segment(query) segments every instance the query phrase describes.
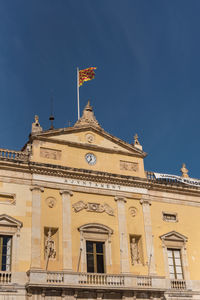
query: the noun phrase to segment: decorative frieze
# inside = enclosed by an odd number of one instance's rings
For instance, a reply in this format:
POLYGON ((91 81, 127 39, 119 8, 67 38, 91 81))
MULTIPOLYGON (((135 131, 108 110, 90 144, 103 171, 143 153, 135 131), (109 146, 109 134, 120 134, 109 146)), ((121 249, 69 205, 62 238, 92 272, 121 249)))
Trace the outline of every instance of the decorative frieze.
POLYGON ((40 151, 40 156, 44 158, 58 160, 62 159, 61 158, 61 151, 59 150, 52 149, 46 148, 42 148, 41 146, 40 151))
POLYGON ((109 215, 114 216, 114 210, 107 204, 106 203, 102 204, 98 203, 92 203, 90 202, 86 203, 82 201, 79 201, 72 205, 72 208, 73 206, 75 212, 78 212, 84 209, 85 209, 89 212, 93 212, 102 213, 104 212, 108 214, 109 215))
POLYGON ((122 161, 121 159, 120 164, 120 170, 132 171, 137 172, 138 170, 138 163, 126 161, 122 161))

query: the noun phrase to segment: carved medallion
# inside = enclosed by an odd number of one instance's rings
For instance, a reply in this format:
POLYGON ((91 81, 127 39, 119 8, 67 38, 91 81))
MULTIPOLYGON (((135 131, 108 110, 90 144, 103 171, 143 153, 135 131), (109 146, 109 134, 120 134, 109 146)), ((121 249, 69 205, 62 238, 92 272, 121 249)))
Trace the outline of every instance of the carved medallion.
POLYGON ((47 204, 49 208, 51 208, 55 207, 56 203, 56 199, 53 197, 48 197, 46 200, 46 204, 47 204))
POLYGON ((129 210, 130 215, 133 217, 135 217, 137 214, 137 209, 134 207, 130 207, 129 210))
POLYGON ((85 136, 87 142, 89 143, 93 143, 95 140, 95 136, 93 134, 89 133, 88 132, 85 136))

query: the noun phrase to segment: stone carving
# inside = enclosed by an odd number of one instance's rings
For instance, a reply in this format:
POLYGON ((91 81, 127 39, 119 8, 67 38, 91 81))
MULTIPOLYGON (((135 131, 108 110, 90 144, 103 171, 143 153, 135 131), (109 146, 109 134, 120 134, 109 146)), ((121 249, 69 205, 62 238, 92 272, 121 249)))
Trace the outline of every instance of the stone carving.
POLYGON ((138 244, 138 243, 135 238, 134 239, 132 236, 130 245, 131 247, 131 261, 132 265, 134 265, 140 263, 139 253, 138 244))
POLYGON ((60 160, 61 158, 61 151, 59 150, 50 149, 46 148, 40 148, 40 156, 48 159, 60 160))
POLYGON ((73 207, 75 212, 78 212, 82 210, 87 208, 87 203, 86 205, 83 201, 79 201, 77 202, 71 206, 73 207))
POLYGON ((50 258, 54 259, 56 256, 56 251, 55 242, 52 238, 52 235, 51 228, 49 228, 47 238, 45 242, 45 249, 46 265, 46 270, 48 266, 48 262, 50 258))
POLYGON ((93 134, 89 133, 88 132, 85 136, 86 139, 88 143, 93 143, 95 139, 95 136, 93 134))
POLYGON ((181 170, 180 170, 182 174, 181 176, 185 178, 189 178, 188 171, 186 167, 186 164, 184 163, 183 162, 182 166, 181 170))
POLYGON ((133 171, 135 172, 138 171, 138 163, 125 161, 120 161, 120 170, 133 171))
POLYGON ((32 123, 32 133, 42 132, 40 131, 42 131, 42 127, 41 127, 39 122, 39 118, 36 114, 35 116, 35 122, 32 123))
POLYGON ((75 212, 78 212, 84 209, 85 209, 89 212, 93 212, 102 213, 104 212, 108 214, 109 215, 114 216, 114 211, 109 205, 105 203, 103 204, 98 203, 94 203, 88 202, 90 203, 84 203, 83 201, 79 201, 72 205, 72 208, 73 206, 75 212))
POLYGON ((135 217, 137 213, 137 209, 134 207, 130 207, 129 210, 131 216, 134 217, 135 217))
POLYGON ((53 208, 56 204, 56 199, 52 197, 48 197, 46 200, 46 202, 49 208, 53 208))

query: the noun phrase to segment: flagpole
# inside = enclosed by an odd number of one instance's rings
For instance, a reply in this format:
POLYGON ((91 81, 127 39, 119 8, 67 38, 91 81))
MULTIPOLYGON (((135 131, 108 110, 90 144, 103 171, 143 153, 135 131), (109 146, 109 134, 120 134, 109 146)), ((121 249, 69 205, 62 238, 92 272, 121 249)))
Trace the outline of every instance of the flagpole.
POLYGON ((77 66, 77 101, 78 115, 78 121, 80 118, 80 111, 79 96, 79 69, 77 66))

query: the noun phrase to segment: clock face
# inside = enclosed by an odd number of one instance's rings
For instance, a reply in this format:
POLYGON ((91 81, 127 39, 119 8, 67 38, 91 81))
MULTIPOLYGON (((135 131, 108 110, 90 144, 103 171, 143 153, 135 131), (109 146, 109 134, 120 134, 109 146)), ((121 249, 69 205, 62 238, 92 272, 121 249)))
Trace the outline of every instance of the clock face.
POLYGON ((91 153, 87 153, 85 156, 85 158, 87 162, 89 165, 93 165, 96 164, 96 156, 95 155, 91 153))

